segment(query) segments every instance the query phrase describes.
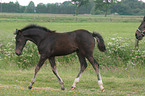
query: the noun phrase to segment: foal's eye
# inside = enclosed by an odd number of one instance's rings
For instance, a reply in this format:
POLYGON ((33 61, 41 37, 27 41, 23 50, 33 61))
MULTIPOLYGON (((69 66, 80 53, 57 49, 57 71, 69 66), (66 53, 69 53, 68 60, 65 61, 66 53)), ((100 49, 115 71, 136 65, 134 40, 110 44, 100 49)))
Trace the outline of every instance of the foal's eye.
POLYGON ((14 41, 17 43, 18 43, 18 40, 14 41))
POLYGON ((21 40, 16 40, 16 42, 21 42, 21 40))

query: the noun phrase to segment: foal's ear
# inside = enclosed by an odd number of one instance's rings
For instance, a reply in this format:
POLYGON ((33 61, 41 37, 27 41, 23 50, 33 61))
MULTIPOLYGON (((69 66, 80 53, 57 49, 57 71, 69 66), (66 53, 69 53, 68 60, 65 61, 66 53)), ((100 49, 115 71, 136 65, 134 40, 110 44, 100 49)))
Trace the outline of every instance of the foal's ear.
POLYGON ((13 34, 21 34, 21 30, 16 29, 16 32, 13 34))
POLYGON ((18 29, 16 29, 16 32, 18 32, 18 29))

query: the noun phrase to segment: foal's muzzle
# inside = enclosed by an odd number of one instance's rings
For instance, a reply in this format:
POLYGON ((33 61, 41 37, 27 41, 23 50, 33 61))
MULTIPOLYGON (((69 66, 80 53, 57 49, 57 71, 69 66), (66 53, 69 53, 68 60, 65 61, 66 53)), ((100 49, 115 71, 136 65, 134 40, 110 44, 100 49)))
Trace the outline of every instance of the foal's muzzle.
POLYGON ((21 51, 20 50, 16 50, 15 52, 17 56, 20 56, 21 55, 21 51))
POLYGON ((136 39, 141 40, 142 40, 143 36, 136 36, 136 39))
POLYGON ((141 40, 143 39, 141 38, 145 37, 141 34, 139 34, 135 33, 135 35, 136 39, 141 40))

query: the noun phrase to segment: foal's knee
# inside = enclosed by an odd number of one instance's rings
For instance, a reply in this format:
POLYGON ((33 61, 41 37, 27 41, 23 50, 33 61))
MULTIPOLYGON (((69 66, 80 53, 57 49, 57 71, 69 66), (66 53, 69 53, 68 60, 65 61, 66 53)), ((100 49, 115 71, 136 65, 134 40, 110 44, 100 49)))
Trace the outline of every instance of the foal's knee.
POLYGON ((88 65, 86 64, 84 64, 84 66, 86 69, 88 65))
POLYGON ((82 72, 87 68, 87 64, 86 64, 82 66, 82 72))

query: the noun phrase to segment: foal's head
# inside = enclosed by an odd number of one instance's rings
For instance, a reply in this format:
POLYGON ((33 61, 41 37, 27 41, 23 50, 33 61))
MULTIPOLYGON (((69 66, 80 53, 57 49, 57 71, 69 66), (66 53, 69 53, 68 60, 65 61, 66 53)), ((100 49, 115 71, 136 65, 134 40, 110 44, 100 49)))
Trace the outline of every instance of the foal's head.
POLYGON ((16 42, 16 51, 15 52, 18 56, 21 55, 23 49, 26 43, 26 39, 22 33, 22 31, 21 30, 17 30, 17 28, 15 33, 16 35, 15 42, 16 40, 15 44, 16 42))
POLYGON ((138 28, 135 34, 136 39, 141 40, 142 40, 143 36, 144 38, 145 32, 145 15, 141 24, 138 28))

